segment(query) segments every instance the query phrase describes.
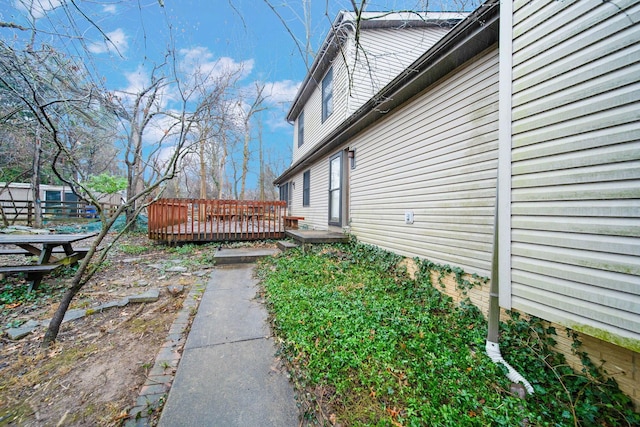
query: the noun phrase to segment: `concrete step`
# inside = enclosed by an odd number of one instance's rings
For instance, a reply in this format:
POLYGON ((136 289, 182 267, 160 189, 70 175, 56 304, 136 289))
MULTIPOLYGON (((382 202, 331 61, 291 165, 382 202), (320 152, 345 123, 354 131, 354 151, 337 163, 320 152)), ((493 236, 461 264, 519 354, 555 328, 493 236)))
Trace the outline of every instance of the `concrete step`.
POLYGON ((279 249, 275 248, 234 248, 232 249, 221 249, 217 251, 214 256, 215 264, 217 265, 240 264, 252 263, 263 257, 274 255, 279 253, 279 249))
POLYGON ((300 246, 296 243, 290 241, 286 241, 282 240, 277 242, 277 246, 280 250, 284 252, 284 251, 292 249, 299 247, 300 246))
POLYGON ((337 243, 345 243, 349 241, 349 236, 343 233, 319 230, 286 230, 286 236, 302 244, 314 244, 337 243))

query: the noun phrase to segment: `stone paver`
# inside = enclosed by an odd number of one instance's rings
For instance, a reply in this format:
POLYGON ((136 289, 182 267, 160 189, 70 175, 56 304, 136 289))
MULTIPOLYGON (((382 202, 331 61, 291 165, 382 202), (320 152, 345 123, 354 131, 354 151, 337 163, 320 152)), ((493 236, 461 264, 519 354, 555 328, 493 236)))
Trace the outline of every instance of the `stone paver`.
MULTIPOLYGON (((119 300, 105 303, 93 308, 83 309, 73 309, 66 312, 62 322, 63 323, 76 320, 92 314, 100 312, 115 307, 123 307, 130 303, 156 302, 159 297, 159 289, 152 289, 140 295, 129 297, 125 297, 119 300)), ((10 339, 14 340, 18 340, 31 333, 40 326, 48 327, 50 323, 49 319, 41 321, 35 320, 30 320, 19 327, 15 328, 7 328, 5 331, 10 339)))

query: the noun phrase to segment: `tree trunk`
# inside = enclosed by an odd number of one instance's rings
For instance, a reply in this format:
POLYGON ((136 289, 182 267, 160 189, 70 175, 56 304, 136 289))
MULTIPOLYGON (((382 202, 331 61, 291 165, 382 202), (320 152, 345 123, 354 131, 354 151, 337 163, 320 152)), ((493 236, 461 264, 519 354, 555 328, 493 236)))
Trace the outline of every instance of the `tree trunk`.
POLYGON ((250 153, 249 148, 250 135, 248 129, 248 123, 247 128, 245 135, 244 141, 243 156, 241 178, 241 183, 240 200, 245 200, 246 181, 248 172, 249 164, 249 157, 250 153))
POLYGON ((41 347, 48 347, 55 341, 59 332, 61 324, 73 298, 87 282, 91 278, 91 274, 83 280, 83 277, 87 271, 91 259, 96 252, 96 248, 100 245, 108 230, 103 224, 103 229, 92 244, 88 253, 81 261, 77 271, 75 273, 70 288, 65 292, 57 309, 51 320, 43 339, 41 347))
MULTIPOLYGON (((136 223, 135 214, 136 210, 135 203, 132 203, 125 208, 125 221, 126 225, 125 229, 128 233, 136 229, 136 223)), ((135 188, 137 185, 137 181, 134 176, 133 180, 129 180, 127 190, 127 204, 131 199, 136 193, 135 188)))
POLYGON ((73 298, 82 287, 83 283, 81 281, 82 275, 84 271, 79 269, 76 273, 73 279, 72 286, 65 292, 55 313, 51 320, 43 339, 41 347, 45 348, 48 347, 56 340, 62 321, 73 298))
POLYGON ((4 210, 2 206, 0 206, 0 216, 2 220, 2 223, 4 227, 8 227, 9 225, 9 223, 4 210))
POLYGON ((259 200, 264 202, 265 198, 265 186, 264 182, 265 178, 264 169, 264 157, 263 148, 262 133, 262 129, 261 120, 258 123, 258 131, 259 153, 259 166, 260 170, 259 175, 259 200))
POLYGON ((42 228, 43 224, 43 219, 40 195, 40 183, 41 161, 41 156, 42 150, 41 141, 38 134, 36 135, 33 165, 33 171, 31 183, 34 206, 34 228, 42 228))
POLYGON ((219 174, 220 172, 219 186, 218 199, 222 199, 224 195, 224 188, 226 184, 226 170, 227 154, 228 156, 226 140, 224 136, 222 139, 222 151, 220 159, 220 169, 219 174))
MULTIPOLYGON (((134 198, 134 195, 141 191, 139 184, 141 180, 142 170, 141 160, 142 144, 142 136, 137 123, 133 124, 131 132, 131 141, 129 145, 133 147, 133 158, 132 162, 127 162, 128 185, 127 186, 127 203, 134 198)), ((137 202, 134 202, 125 209, 125 220, 127 225, 125 229, 128 232, 134 231, 137 226, 135 215, 137 202)))
POLYGON ((199 158, 200 164, 200 199, 206 199, 207 195, 207 185, 206 187, 207 174, 205 156, 205 144, 204 137, 200 139, 199 153, 200 159, 199 158))

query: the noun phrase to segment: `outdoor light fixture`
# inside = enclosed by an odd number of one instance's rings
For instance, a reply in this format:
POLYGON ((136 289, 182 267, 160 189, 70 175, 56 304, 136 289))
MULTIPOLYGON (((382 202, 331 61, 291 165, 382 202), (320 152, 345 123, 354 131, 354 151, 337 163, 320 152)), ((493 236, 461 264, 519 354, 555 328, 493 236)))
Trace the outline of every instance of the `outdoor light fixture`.
POLYGON ((347 154, 350 161, 350 165, 351 169, 355 169, 355 164, 356 166, 355 159, 355 148, 353 148, 348 150, 347 154))

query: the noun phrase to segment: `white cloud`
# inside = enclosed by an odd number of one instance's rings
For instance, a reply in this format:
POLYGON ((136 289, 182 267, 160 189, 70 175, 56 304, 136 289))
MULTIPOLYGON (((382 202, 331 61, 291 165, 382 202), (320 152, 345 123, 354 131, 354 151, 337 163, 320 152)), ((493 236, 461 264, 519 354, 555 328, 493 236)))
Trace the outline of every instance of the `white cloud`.
MULTIPOLYGON (((137 96, 145 91, 151 84, 151 75, 141 64, 136 70, 125 74, 127 85, 122 89, 116 91, 117 95, 120 99, 125 109, 132 114, 132 108, 137 96)), ((154 145, 165 139, 170 141, 172 138, 171 131, 175 131, 175 127, 177 120, 175 117, 179 116, 179 112, 175 112, 174 117, 168 114, 159 114, 154 117, 144 130, 143 139, 145 145, 154 145)), ((161 85, 158 89, 155 99, 153 108, 159 111, 170 112, 168 105, 172 98, 169 85, 161 85)), ((145 99, 141 105, 145 105, 145 99)))
POLYGON ((163 114, 154 117, 146 128, 143 134, 143 139, 144 143, 154 145, 166 139, 168 141, 172 141, 177 128, 176 127, 180 122, 174 117, 163 114))
POLYGON ((254 61, 251 59, 243 61, 237 61, 229 57, 225 57, 215 58, 207 47, 199 46, 188 49, 182 49, 179 51, 180 57, 180 68, 183 74, 188 77, 187 79, 194 83, 196 79, 207 86, 216 84, 222 78, 229 76, 235 76, 239 81, 250 75, 254 67, 254 61))
POLYGON ((271 82, 267 82, 265 88, 265 94, 267 97, 267 102, 271 104, 276 104, 291 103, 294 99, 297 92, 300 86, 301 82, 295 82, 291 80, 282 80, 284 81, 271 82))
MULTIPOLYGON (((121 89, 115 91, 125 106, 132 106, 137 96, 148 88, 151 83, 151 77, 141 64, 135 71, 126 73, 124 74, 127 81, 127 86, 121 89)), ((160 87, 158 96, 156 96, 156 104, 162 107, 166 106, 166 97, 164 96, 165 87, 160 87)))
POLYGON ((292 128, 291 124, 285 120, 284 114, 269 113, 265 122, 270 130, 274 131, 283 130, 291 130, 292 128))
POLYGON ((111 49, 115 48, 119 54, 123 54, 127 51, 128 47, 128 37, 122 29, 119 28, 111 32, 105 33, 108 39, 103 41, 90 44, 88 48, 91 53, 98 54, 109 52, 111 49))
POLYGON ((132 94, 136 94, 142 91, 146 87, 150 80, 150 76, 142 66, 138 66, 138 68, 134 71, 129 73, 125 73, 128 85, 123 91, 123 92, 132 94))
POLYGON ((63 5, 64 0, 14 0, 13 4, 16 9, 24 11, 31 14, 34 18, 38 19, 44 17, 48 12, 57 8, 63 5))
POLYGON ((103 12, 114 14, 116 14, 117 10, 116 5, 114 4, 108 4, 103 6, 103 12))

